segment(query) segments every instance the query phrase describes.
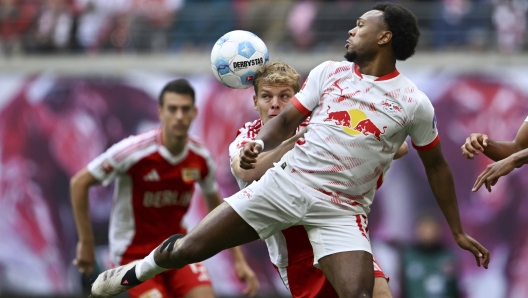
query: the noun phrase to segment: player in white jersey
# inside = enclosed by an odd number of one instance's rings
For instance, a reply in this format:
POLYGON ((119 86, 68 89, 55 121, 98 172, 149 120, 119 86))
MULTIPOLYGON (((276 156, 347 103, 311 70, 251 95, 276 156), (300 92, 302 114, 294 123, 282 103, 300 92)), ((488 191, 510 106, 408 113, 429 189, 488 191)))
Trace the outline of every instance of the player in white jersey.
POLYGON ((472 159, 481 152, 495 162, 487 166, 484 172, 479 175, 473 187, 472 191, 476 191, 484 184, 490 193, 491 187, 497 183, 499 178, 508 174, 516 168, 518 168, 528 163, 528 116, 520 127, 514 140, 512 141, 501 141, 491 140, 486 134, 478 133, 474 133, 469 136, 461 147, 463 155, 468 159, 472 159))
POLYGON ((479 243, 464 232, 460 219, 452 174, 441 150, 433 108, 429 100, 415 85, 396 70, 396 60, 405 60, 414 54, 419 34, 416 19, 410 11, 396 4, 384 3, 376 5, 358 19, 357 26, 349 31, 346 59, 351 62, 326 62, 313 69, 304 85, 282 112, 264 125, 254 141, 244 145, 241 168, 252 169, 260 151, 275 149, 310 115, 310 121, 302 145, 297 144, 259 180, 230 197, 201 221, 193 231, 181 238, 174 237, 167 240, 147 258, 138 261, 135 271, 125 265, 109 278, 109 273, 100 275, 91 287, 94 297, 110 297, 137 284, 124 284, 123 276, 134 276, 140 281, 144 281, 169 268, 178 268, 207 258, 224 249, 258 239, 264 239, 293 225, 304 225, 314 252, 314 262, 324 273, 340 297, 372 297, 374 284, 373 261, 367 230, 367 216, 375 190, 383 181, 383 174, 389 167, 395 153, 408 135, 418 150, 435 197, 447 220, 457 244, 474 254, 478 266, 488 267, 489 252, 479 243))
MULTIPOLYGON (((255 109, 259 113, 260 119, 245 124, 239 131, 236 138, 229 147, 232 172, 242 190, 256 180, 260 179, 267 169, 271 168, 287 151, 291 150, 297 141, 302 144, 303 131, 309 123, 307 118, 290 137, 274 150, 260 154, 254 169, 246 170, 240 168, 240 156, 241 150, 246 143, 254 140, 261 128, 269 120, 279 114, 290 101, 291 97, 300 90, 300 76, 291 66, 279 61, 267 63, 256 72, 254 82, 255 94, 253 98, 255 109)), ((265 240, 271 260, 293 298, 328 298, 339 297, 320 269, 313 267, 314 254, 304 226, 293 226, 271 236, 265 240)), ((387 298, 393 297, 387 283, 388 279, 374 258, 374 269, 375 281, 373 297, 378 298, 387 298)), ((396 159, 408 153, 407 143, 404 142, 394 157, 396 159)))
MULTIPOLYGON (((89 220, 88 211, 88 193, 89 187, 98 183, 108 184, 116 177, 116 186, 110 224, 110 251, 112 262, 117 265, 127 264, 139 258, 145 257, 162 241, 176 233, 186 233, 186 229, 182 226, 182 219, 187 211, 195 188, 195 183, 199 185, 209 209, 213 209, 221 203, 214 174, 214 162, 209 152, 204 146, 187 136, 188 130, 196 115, 196 109, 194 105, 194 90, 186 80, 180 79, 168 83, 162 91, 159 98, 159 112, 161 127, 120 141, 95 159, 72 178, 71 187, 72 202, 79 238, 75 263, 81 272, 88 274, 94 269, 94 237, 89 220)), ((131 297, 214 297, 207 270, 200 262, 183 267, 178 270, 168 271, 128 291, 131 297)), ((258 285, 255 275, 246 262, 239 248, 232 249, 237 274, 248 282, 247 292, 252 295, 256 293, 258 285)))

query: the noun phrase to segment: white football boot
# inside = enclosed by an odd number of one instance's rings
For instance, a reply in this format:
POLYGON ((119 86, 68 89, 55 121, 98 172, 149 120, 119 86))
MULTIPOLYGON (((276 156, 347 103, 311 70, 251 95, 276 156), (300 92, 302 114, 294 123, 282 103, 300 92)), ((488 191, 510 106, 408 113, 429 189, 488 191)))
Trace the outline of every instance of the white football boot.
POLYGON ((130 272, 134 274, 129 274, 125 279, 125 274, 131 269, 132 269, 139 260, 137 260, 127 264, 111 269, 105 271, 99 275, 92 285, 91 290, 91 298, 108 298, 113 297, 136 286, 140 284, 136 277, 135 272, 130 272))

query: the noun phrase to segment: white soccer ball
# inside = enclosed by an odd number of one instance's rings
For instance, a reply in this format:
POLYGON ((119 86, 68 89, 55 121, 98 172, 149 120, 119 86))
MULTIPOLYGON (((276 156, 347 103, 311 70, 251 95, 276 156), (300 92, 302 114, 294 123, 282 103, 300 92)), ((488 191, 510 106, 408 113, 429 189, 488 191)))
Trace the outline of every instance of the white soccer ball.
POLYGON ((217 40, 213 48, 211 54, 211 65, 213 73, 218 80, 223 84, 228 87, 236 89, 244 89, 252 86, 256 72, 263 64, 269 61, 269 56, 267 48, 264 42, 256 35, 248 31, 236 30, 227 33, 217 40))

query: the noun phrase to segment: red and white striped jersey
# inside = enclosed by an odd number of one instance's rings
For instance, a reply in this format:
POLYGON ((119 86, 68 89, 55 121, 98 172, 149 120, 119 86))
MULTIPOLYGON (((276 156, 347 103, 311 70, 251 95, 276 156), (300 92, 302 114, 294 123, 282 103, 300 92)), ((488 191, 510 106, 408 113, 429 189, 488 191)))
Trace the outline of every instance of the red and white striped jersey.
MULTIPOLYGON (((229 148, 230 162, 238 154, 245 144, 251 141, 254 141, 261 128, 263 124, 261 119, 258 119, 252 122, 247 122, 238 132, 235 140, 230 144, 229 148)), ((246 182, 236 175, 231 167, 231 170, 241 190, 242 189, 248 186, 251 182, 246 182)), ((300 132, 307 126, 309 122, 309 117, 296 129, 296 133, 300 132)))
MULTIPOLYGON (((307 233, 303 226, 293 226, 273 235, 265 240, 272 263, 276 266, 283 267, 299 262, 311 257, 313 260, 313 250, 308 238, 307 233)), ((236 156, 247 142, 254 140, 257 134, 259 133, 262 126, 262 120, 259 119, 252 122, 248 122, 238 131, 236 139, 229 145, 230 161, 236 156)), ((237 181, 241 190, 253 182, 247 182, 238 177, 231 167, 232 173, 237 181)), ((297 128, 296 133, 301 131, 309 124, 309 117, 297 128)))
POLYGON ((161 142, 161 130, 158 128, 138 135, 129 137, 119 142, 88 164, 88 171, 106 186, 116 177, 116 184, 113 209, 111 214, 109 235, 110 251, 113 262, 119 265, 123 256, 135 258, 142 258, 151 252, 160 243, 173 234, 187 232, 181 225, 181 221, 188 209, 190 201, 194 191, 196 182, 204 194, 214 193, 218 189, 214 175, 214 162, 208 150, 202 145, 189 137, 183 150, 178 156, 173 156, 161 142))
POLYGON ((291 100, 295 107, 304 114, 310 116, 309 128, 304 136, 305 144, 298 144, 281 159, 280 163, 294 181, 298 183, 316 198, 334 202, 363 215, 368 215, 375 191, 380 186, 397 150, 409 135, 416 150, 427 150, 435 146, 439 140, 433 106, 425 94, 419 91, 415 84, 397 71, 378 78, 361 74, 357 65, 345 61, 341 62, 327 61, 314 68, 300 90, 291 100))

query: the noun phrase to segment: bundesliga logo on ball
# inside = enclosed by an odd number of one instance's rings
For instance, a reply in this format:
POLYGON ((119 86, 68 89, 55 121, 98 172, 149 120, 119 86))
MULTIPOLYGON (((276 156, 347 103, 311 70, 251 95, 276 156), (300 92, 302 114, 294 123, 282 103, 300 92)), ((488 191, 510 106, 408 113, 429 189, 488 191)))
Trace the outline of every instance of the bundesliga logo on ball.
POLYGON ((211 65, 213 73, 218 80, 223 84, 228 87, 236 89, 243 89, 251 87, 257 70, 265 63, 269 61, 269 56, 267 48, 263 41, 256 34, 246 31, 240 30, 236 30, 227 33, 220 38, 215 44, 211 53, 211 65))

